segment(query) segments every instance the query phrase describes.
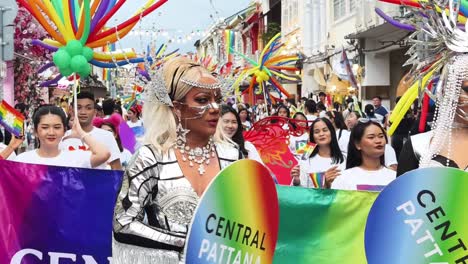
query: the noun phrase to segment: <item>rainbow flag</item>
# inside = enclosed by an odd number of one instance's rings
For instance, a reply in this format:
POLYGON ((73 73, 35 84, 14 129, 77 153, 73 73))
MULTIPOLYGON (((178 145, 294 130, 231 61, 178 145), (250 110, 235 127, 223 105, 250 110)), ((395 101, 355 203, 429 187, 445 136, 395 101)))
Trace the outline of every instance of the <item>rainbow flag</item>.
POLYGON ((378 195, 376 192, 366 192, 346 191, 327 189, 299 188, 287 186, 277 186, 277 191, 280 210, 280 224, 273 264, 296 263, 319 263, 323 264, 340 263, 367 263, 364 244, 366 223, 370 210, 378 195))
POLYGON ((324 172, 321 172, 317 173, 310 173, 309 176, 311 179, 314 186, 314 188, 324 188, 325 184, 325 174, 324 172))
MULTIPOLYGON (((112 80, 111 79, 111 70, 108 68, 103 68, 103 80, 108 81, 112 80)), ((111 52, 116 50, 115 45, 115 43, 111 43, 113 44, 110 44, 103 46, 103 52, 107 52, 105 53, 111 52)))
POLYGON ((23 115, 3 100, 2 101, 0 105, 0 125, 4 126, 6 130, 18 137, 23 135, 24 133, 24 119, 25 119, 23 115))
POLYGON ((316 144, 309 142, 308 143, 303 145, 296 150, 296 155, 300 156, 301 161, 302 160, 306 160, 309 158, 316 146, 316 144))

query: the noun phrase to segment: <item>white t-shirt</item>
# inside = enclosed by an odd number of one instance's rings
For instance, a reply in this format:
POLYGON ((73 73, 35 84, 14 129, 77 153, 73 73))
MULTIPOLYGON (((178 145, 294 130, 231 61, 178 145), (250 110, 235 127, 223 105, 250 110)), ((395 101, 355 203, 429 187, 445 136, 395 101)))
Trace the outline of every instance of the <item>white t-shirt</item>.
POLYGON ((386 186, 396 178, 396 172, 385 167, 375 171, 368 171, 363 169, 359 167, 353 167, 355 168, 348 169, 342 172, 341 175, 336 178, 332 184, 331 188, 334 189, 348 190, 369 191, 382 191, 385 186, 386 186))
POLYGON ((333 162, 332 158, 322 157, 317 153, 315 156, 305 161, 299 161, 300 169, 300 176, 301 186, 311 188, 315 188, 312 180, 310 174, 315 173, 323 173, 329 169, 334 166, 338 166, 338 169, 342 171, 346 168, 346 162, 345 157, 342 163, 336 164, 332 164, 333 162))
MULTIPOLYGON (((10 154, 11 155, 7 157, 6 160, 15 160, 16 156, 15 152, 14 151, 10 154)), ((0 143, 0 152, 1 152, 8 146, 4 144, 5 143, 0 143)))
POLYGON ((39 164, 57 166, 71 167, 84 168, 91 168, 91 151, 77 151, 73 152, 67 151, 61 151, 59 155, 55 157, 50 158, 40 157, 37 152, 37 149, 30 151, 19 154, 14 161, 25 163, 34 164, 39 164))
POLYGON ((143 123, 141 119, 138 119, 137 122, 132 122, 131 120, 127 121, 127 125, 131 128, 136 127, 143 126, 143 123))
POLYGON ((296 152, 307 143, 309 139, 309 133, 304 133, 300 136, 295 136, 291 135, 289 138, 289 148, 292 154, 296 156, 298 156, 300 155, 296 152))
POLYGON ((339 147, 342 152, 345 156, 347 156, 348 146, 350 138, 350 131, 342 129, 336 131, 336 135, 338 142, 339 147), (340 130, 341 132, 341 138, 340 135, 340 130))
MULTIPOLYGON (((94 127, 90 134, 94 139, 101 143, 105 145, 109 151, 111 155, 107 162, 108 163, 119 159, 121 154, 116 141, 112 133, 108 131, 98 128, 94 127)), ((59 149, 66 151, 74 151, 79 150, 86 151, 90 148, 83 142, 79 139, 75 138, 70 138, 59 143, 59 149)), ((100 169, 109 169, 106 163, 104 163, 95 168, 100 169)), ((65 137, 69 135, 71 132, 70 130, 65 133, 65 137)))
POLYGON ((392 165, 396 165, 398 164, 396 156, 396 153, 392 146, 390 144, 386 144, 385 149, 384 158, 385 156, 385 165, 386 167, 390 167, 392 165))
POLYGON ((242 124, 244 128, 244 129, 249 130, 250 130, 250 129, 252 126, 251 121, 250 123, 247 119, 244 123, 243 121, 242 124))

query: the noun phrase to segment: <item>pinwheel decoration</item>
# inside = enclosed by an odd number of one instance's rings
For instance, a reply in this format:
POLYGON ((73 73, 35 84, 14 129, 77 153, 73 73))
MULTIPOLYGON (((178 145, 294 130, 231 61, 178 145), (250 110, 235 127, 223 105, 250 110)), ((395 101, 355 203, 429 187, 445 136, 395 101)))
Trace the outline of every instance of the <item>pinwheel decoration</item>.
POLYGON ((265 99, 269 102, 275 101, 282 98, 283 94, 287 99, 291 96, 282 86, 278 78, 293 81, 300 81, 300 76, 283 72, 284 71, 290 71, 294 72, 299 70, 296 65, 297 61, 301 58, 297 55, 283 55, 284 45, 280 40, 281 34, 279 33, 270 40, 263 50, 257 62, 231 49, 231 52, 244 58, 250 65, 245 68, 238 76, 233 87, 236 91, 237 96, 241 96, 240 87, 241 82, 247 78, 251 77, 248 89, 244 90, 243 94, 248 93, 253 98, 255 93, 264 95, 265 99), (269 83, 278 94, 278 97, 274 97, 267 89, 267 84, 269 83), (259 88, 257 92, 254 91, 256 83, 259 88))

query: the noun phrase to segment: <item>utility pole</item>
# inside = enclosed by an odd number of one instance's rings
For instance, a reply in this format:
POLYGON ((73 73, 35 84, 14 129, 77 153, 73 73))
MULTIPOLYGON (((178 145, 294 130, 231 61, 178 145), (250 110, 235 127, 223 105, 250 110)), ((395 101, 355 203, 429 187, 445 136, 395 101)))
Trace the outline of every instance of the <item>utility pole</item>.
POLYGON ((14 57, 14 27, 13 23, 18 11, 18 7, 15 0, 3 0, 0 4, 0 99, 3 99, 4 90, 3 85, 3 81, 6 77, 7 72, 7 68, 6 61, 11 61, 14 57))

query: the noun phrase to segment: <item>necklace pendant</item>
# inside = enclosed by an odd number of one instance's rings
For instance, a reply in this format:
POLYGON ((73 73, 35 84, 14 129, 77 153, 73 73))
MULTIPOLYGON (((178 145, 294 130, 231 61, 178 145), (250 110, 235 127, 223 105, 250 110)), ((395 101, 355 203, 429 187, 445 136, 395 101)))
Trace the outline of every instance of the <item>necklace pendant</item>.
POLYGON ((198 170, 200 175, 203 175, 205 173, 205 169, 203 164, 200 164, 198 170))

